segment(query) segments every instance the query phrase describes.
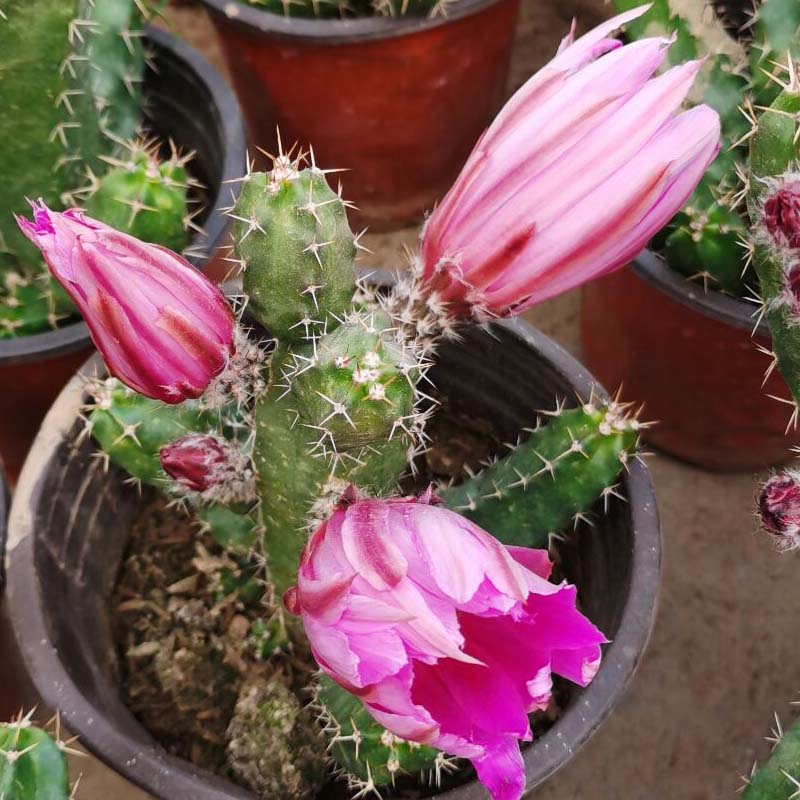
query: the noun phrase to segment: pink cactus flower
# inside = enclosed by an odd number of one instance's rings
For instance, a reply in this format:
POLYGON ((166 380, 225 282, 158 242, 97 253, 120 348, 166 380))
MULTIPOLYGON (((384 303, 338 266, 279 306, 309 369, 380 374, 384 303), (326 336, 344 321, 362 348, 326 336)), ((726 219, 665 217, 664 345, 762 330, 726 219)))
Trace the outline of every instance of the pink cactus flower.
POLYGON ((551 673, 559 674, 585 687, 592 680, 600 664, 603 634, 576 609, 576 588, 565 583, 556 586, 547 580, 552 566, 545 551, 505 546, 459 514, 432 505, 429 491, 421 499, 358 500, 348 492, 330 519, 313 534, 302 556, 297 585, 285 595, 286 608, 300 615, 318 665, 343 687, 360 697, 373 717, 395 735, 471 760, 495 800, 519 800, 525 785, 525 772, 518 741, 532 739, 527 713, 547 707, 551 692, 551 673))
POLYGON ((88 326, 94 342, 112 373, 133 390, 151 398, 174 404, 201 395, 212 379, 223 370, 233 350, 234 317, 221 290, 181 257, 162 247, 145 243, 113 229, 73 208, 63 213, 50 211, 43 203, 32 203, 33 221, 17 216, 20 229, 41 251, 51 271, 76 304, 88 326))
POLYGON ((643 14, 650 6, 642 6, 615 17, 575 41, 571 31, 555 56, 512 97, 475 147, 456 182, 429 219, 423 233, 418 267, 424 292, 448 304, 450 315, 510 315, 627 264, 685 203, 719 150, 719 116, 705 105, 678 113, 703 62, 692 61, 653 77, 663 63, 672 40, 652 37, 625 45, 607 36, 625 23, 643 14))
POLYGON ((218 484, 224 480, 231 464, 235 450, 227 443, 214 436, 205 434, 190 434, 160 449, 160 462, 165 472, 184 488, 190 491, 201 493, 218 484))

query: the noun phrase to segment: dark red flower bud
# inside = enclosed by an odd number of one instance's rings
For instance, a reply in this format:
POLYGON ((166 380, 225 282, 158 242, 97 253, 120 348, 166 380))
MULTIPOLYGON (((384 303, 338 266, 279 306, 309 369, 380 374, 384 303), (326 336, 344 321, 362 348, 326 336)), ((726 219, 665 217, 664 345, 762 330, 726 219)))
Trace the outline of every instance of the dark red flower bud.
POLYGON ((781 550, 796 549, 800 544, 800 471, 786 470, 771 477, 763 486, 758 499, 758 508, 764 530, 775 538, 781 550))
POLYGON ((764 206, 764 223, 771 236, 775 239, 777 244, 794 249, 800 249, 800 181, 792 181, 784 184, 766 199, 764 206))

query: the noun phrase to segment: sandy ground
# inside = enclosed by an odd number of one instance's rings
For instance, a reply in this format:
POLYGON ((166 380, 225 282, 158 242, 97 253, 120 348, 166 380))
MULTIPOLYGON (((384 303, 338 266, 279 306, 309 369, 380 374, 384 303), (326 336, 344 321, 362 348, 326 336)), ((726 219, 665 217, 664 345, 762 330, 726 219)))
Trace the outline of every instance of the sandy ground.
MULTIPOLYGON (((752 512, 755 475, 720 476, 689 467, 661 455, 650 459, 663 521, 664 567, 659 616, 647 655, 629 690, 613 717, 563 771, 535 793, 536 800, 703 800, 732 797, 755 757, 763 757, 770 748, 765 742, 776 709, 785 720, 792 718, 789 704, 800 687, 795 665, 797 621, 800 617, 800 593, 796 589, 799 568, 794 558, 779 556, 756 530, 752 512)), ((552 53, 574 15, 587 27, 608 13, 601 0, 525 0, 512 69, 512 88, 517 86, 552 53)), ((579 356, 577 325, 579 296, 575 292, 530 312, 528 319, 579 356)), ((146 800, 147 796, 129 786, 92 759, 82 759, 74 768, 84 774, 78 797, 84 800, 146 800)), ((190 9, 169 14, 176 30, 221 66, 218 49, 202 15, 190 9)), ((368 261, 378 265, 397 264, 400 243, 414 243, 415 230, 372 236, 366 244, 376 253, 368 261)))

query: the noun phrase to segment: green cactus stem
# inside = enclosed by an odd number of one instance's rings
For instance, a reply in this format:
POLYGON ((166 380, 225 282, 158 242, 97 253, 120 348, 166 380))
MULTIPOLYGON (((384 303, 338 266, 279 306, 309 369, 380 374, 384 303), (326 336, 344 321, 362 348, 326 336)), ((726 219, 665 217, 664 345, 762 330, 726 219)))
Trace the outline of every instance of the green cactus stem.
POLYGON ((326 742, 310 711, 302 706, 299 700, 283 682, 276 677, 255 674, 241 689, 232 718, 228 727, 228 764, 237 778, 261 797, 285 800, 304 800, 315 797, 327 779, 326 742))
POLYGON ((191 220, 188 210, 188 187, 194 183, 189 177, 185 167, 190 157, 180 157, 174 149, 167 161, 159 161, 159 154, 152 142, 133 142, 127 146, 127 157, 109 159, 113 167, 99 178, 93 176, 83 195, 85 199, 84 208, 88 215, 144 241, 157 244, 179 252, 187 245, 187 228, 191 220))
POLYGON ((299 555, 306 541, 306 526, 328 509, 350 482, 376 495, 391 493, 408 464, 414 429, 419 420, 414 408, 414 387, 424 367, 412 352, 384 329, 385 321, 380 313, 350 315, 341 326, 312 345, 293 351, 277 351, 272 362, 272 384, 255 407, 256 431, 254 453, 270 574, 279 594, 294 584, 299 555))
POLYGON ((0 292, 0 340, 35 334, 54 329, 77 314, 77 310, 67 294, 49 272, 33 277, 26 276, 12 271, 3 274, 3 283, 0 292))
POLYGON ((66 755, 68 748, 58 735, 60 726, 56 722, 56 733, 55 737, 43 729, 32 724, 30 713, 13 722, 0 724, 0 798, 7 800, 68 800, 72 797, 66 755))
POLYGON ((3 165, 3 180, 0 184, 0 250, 18 254, 20 268, 39 267, 38 253, 17 229, 12 214, 26 212, 25 197, 42 198, 56 210, 69 203, 73 191, 84 182, 86 168, 99 173, 102 156, 112 153, 120 139, 134 136, 139 123, 140 99, 138 89, 144 70, 141 9, 146 6, 135 0, 3 0, 0 6, 0 103, 0 161, 3 165))
POLYGON ((615 484, 628 459, 634 455, 641 423, 626 415, 624 407, 593 400, 578 408, 566 409, 559 407, 548 424, 535 430, 509 453, 472 478, 456 486, 444 488, 437 493, 447 506, 477 523, 505 544, 532 547, 547 547, 550 534, 557 534, 573 521, 583 518, 598 500, 616 495, 615 484))
POLYGON ((281 341, 300 343, 335 327, 340 316, 349 310, 355 290, 354 262, 356 251, 356 239, 348 226, 345 201, 328 186, 324 172, 315 167, 300 169, 302 164, 286 155, 276 157, 271 173, 250 173, 244 178, 240 196, 231 212, 236 255, 244 269, 243 284, 248 301, 247 312, 281 341))
POLYGON ((743 800, 788 800, 797 794, 800 783, 800 719, 785 732, 777 731, 777 741, 767 762, 752 774, 741 796, 743 800))
POLYGON ((417 775, 423 782, 439 784, 442 773, 453 769, 452 762, 435 749, 399 738, 378 724, 369 714, 360 700, 340 687, 324 674, 320 674, 317 681, 313 706, 324 728, 328 741, 328 753, 351 787, 366 795, 384 786, 392 786, 402 775, 417 775))
POLYGON ((770 231, 765 212, 767 202, 780 191, 782 186, 793 186, 799 178, 793 171, 800 149, 797 133, 800 110, 800 87, 793 83, 777 97, 773 103, 758 119, 756 131, 751 140, 748 207, 753 224, 752 237, 752 256, 760 284, 764 313, 770 329, 775 362, 786 381, 794 399, 796 417, 800 394, 800 321, 796 282, 796 249, 783 240, 781 232, 770 231))

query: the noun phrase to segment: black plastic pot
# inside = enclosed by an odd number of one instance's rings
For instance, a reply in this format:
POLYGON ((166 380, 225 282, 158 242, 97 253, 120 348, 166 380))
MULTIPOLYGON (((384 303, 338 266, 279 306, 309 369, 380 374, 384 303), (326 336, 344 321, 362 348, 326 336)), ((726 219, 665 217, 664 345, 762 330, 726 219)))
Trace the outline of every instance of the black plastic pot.
MULTIPOLYGON (((220 210, 229 203, 235 185, 224 183, 242 176, 246 167, 246 141, 240 112, 235 96, 217 72, 193 49, 161 30, 148 29, 148 43, 153 51, 153 68, 148 72, 145 87, 148 127, 162 139, 173 140, 183 152, 196 151, 190 167, 194 177, 205 187, 204 205, 207 210, 198 220, 206 232, 193 238, 191 260, 199 267, 214 271, 214 259, 208 259, 226 240, 228 221, 220 210)), ((80 322, 57 330, 0 342, 0 450, 12 481, 20 469, 27 449, 44 415, 65 383, 91 352, 91 342, 86 324, 80 322)))
MULTIPOLYGON (((47 705, 59 708, 66 723, 89 749, 117 771, 161 800, 255 800, 250 792, 167 754, 146 732, 123 703, 115 680, 116 659, 107 603, 141 498, 114 468, 106 474, 89 440, 75 445, 82 424, 77 418, 82 399, 82 383, 77 376, 65 389, 46 418, 21 475, 11 513, 8 559, 7 601, 16 636, 29 673, 47 705)), ((615 503, 597 524, 559 547, 566 576, 578 585, 583 610, 612 639, 595 681, 584 691, 575 687, 569 703, 555 725, 524 752, 529 786, 536 786, 569 760, 578 748, 595 732, 618 701, 641 656, 653 622, 660 561, 660 533, 654 491, 646 468, 634 461, 622 484, 628 502, 615 503)), ((506 441, 535 421, 536 409, 553 408, 555 395, 574 405, 577 395, 587 397, 595 381, 580 364, 536 330, 518 321, 498 325, 491 334, 472 330, 460 344, 443 346, 432 377, 453 408, 491 421, 506 441)), ((439 796, 451 800, 479 800, 486 792, 474 781, 439 796)), ((97 357, 85 369, 99 369, 97 357)))

